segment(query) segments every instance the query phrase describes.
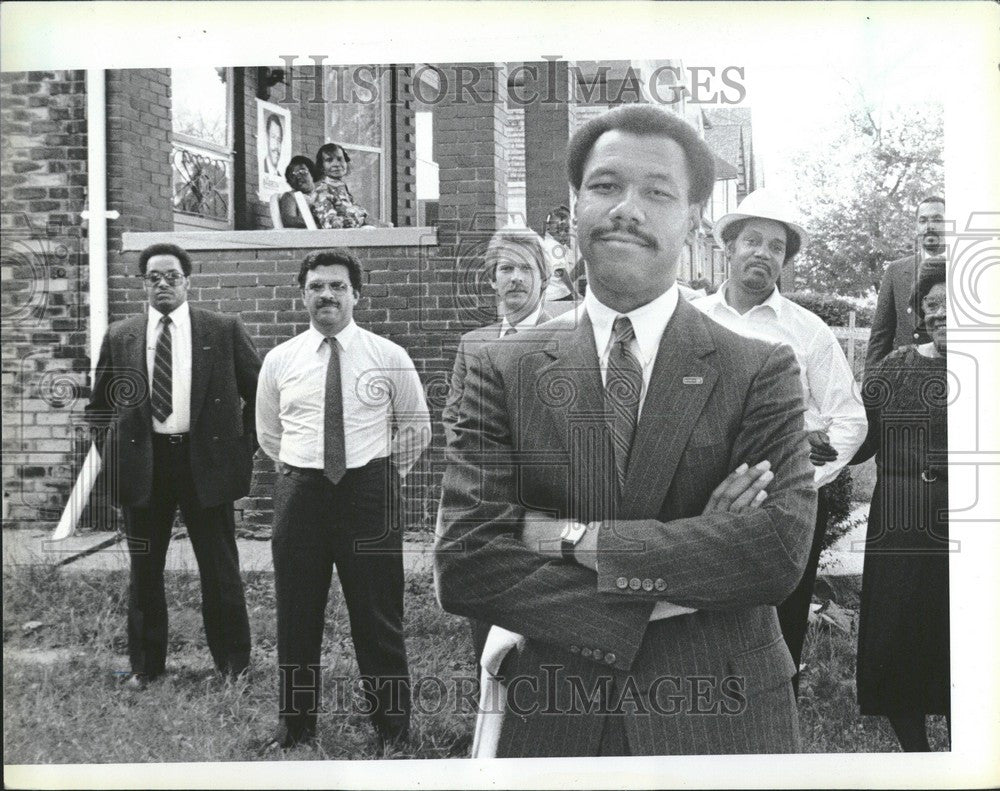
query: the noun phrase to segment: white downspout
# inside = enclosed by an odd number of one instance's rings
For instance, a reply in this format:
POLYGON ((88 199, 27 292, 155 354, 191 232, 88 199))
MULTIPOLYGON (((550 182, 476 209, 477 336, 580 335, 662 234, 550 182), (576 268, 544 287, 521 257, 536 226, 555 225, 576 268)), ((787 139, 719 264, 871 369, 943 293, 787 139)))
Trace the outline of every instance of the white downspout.
MULTIPOLYGON (((88 155, 88 179, 87 208, 80 217, 88 222, 89 312, 90 381, 93 386, 96 367, 102 342, 108 326, 108 313, 107 220, 118 218, 118 211, 107 211, 106 114, 106 72, 102 69, 89 69, 86 76, 88 155)), ((51 540, 61 540, 73 534, 102 465, 96 446, 92 444, 51 540)))

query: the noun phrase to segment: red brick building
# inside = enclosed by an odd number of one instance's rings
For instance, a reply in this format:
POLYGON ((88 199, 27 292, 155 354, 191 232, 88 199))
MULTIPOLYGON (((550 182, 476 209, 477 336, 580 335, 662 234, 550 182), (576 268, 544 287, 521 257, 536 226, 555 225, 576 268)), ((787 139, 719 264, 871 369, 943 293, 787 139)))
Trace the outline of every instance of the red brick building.
MULTIPOLYGON (((483 287, 482 254, 492 232, 509 221, 508 194, 524 206, 527 224, 541 232, 548 210, 569 200, 564 161, 566 141, 583 116, 616 102, 580 101, 576 70, 564 63, 413 65, 344 68, 304 61, 261 67, 33 72, 0 74, 0 132, 2 139, 3 399, 3 486, 6 523, 52 525, 62 512, 90 439, 82 423, 95 333, 103 334, 103 314, 112 322, 142 309, 145 300, 135 265, 139 251, 153 242, 172 241, 189 250, 195 263, 189 299, 207 308, 240 314, 261 354, 308 326, 295 280, 301 258, 311 249, 344 245, 355 250, 367 271, 357 322, 403 345, 417 364, 435 419, 439 414, 460 332, 492 320, 492 299, 483 287), (382 226, 374 230, 274 230, 268 201, 260 196, 259 102, 281 109, 288 152, 313 157, 323 142, 342 142, 352 155, 351 187, 382 226), (417 143, 433 157, 434 197, 417 199, 417 143), (106 217, 80 214, 102 202, 88 199, 97 167, 106 178, 106 217), (107 282, 93 283, 90 254, 104 234, 94 256, 106 259, 107 282), (433 140, 417 140, 418 112, 433 140), (101 108, 103 125, 87 117, 101 108)), ((430 526, 440 472, 442 431, 436 424, 434 447, 407 482, 410 526, 430 526)), ((237 518, 248 531, 268 530, 270 523, 271 462, 259 457, 252 495, 237 503, 237 518)), ((91 508, 80 527, 94 524, 103 509, 91 508)), ((619 91, 627 74, 609 70, 619 91)))

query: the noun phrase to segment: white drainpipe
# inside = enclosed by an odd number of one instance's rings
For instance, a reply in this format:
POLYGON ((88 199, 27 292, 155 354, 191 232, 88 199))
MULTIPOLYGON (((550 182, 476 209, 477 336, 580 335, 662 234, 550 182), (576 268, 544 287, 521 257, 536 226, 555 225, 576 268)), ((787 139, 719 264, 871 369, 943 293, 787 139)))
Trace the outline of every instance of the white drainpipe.
MULTIPOLYGON (((88 153, 88 208, 80 214, 88 223, 89 303, 90 362, 90 380, 93 385, 100 349, 108 324, 107 220, 118 218, 118 211, 107 211, 106 160, 106 72, 101 69, 89 69, 86 77, 88 153)), ((71 494, 51 540, 61 540, 73 534, 101 468, 101 459, 93 443, 79 473, 71 494)))

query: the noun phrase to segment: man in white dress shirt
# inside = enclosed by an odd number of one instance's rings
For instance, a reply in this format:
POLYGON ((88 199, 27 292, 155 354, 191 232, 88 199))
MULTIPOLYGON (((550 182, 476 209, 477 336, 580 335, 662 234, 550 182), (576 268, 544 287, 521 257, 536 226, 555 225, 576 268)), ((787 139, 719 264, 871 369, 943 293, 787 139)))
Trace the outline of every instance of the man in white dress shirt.
POLYGON ((355 325, 352 312, 360 297, 363 270, 354 255, 345 248, 311 252, 302 263, 298 279, 311 321, 310 329, 269 351, 262 367, 257 396, 257 423, 260 446, 277 463, 272 544, 275 572, 280 680, 280 724, 276 733, 261 746, 287 748, 316 738, 316 716, 321 707, 320 672, 324 616, 334 564, 340 580, 366 699, 373 704, 371 715, 380 745, 407 738, 410 708, 409 675, 402 629, 403 603, 402 532, 399 484, 430 441, 430 423, 421 383, 412 361, 402 347, 355 325))
MULTIPOLYGON (((719 219, 714 230, 717 241, 724 247, 730 264, 730 277, 715 294, 691 302, 721 324, 741 334, 786 344, 792 348, 799 366, 806 408, 805 425, 811 449, 815 485, 820 490, 815 532, 806 571, 798 587, 778 609, 779 621, 794 662, 799 665, 818 562, 828 516, 827 491, 821 488, 833 481, 852 457, 866 436, 867 422, 857 383, 836 337, 819 317, 781 295, 776 284, 783 264, 792 259, 808 242, 807 232, 793 220, 794 212, 778 195, 763 188, 748 195, 735 210, 719 219)), ((798 674, 793 682, 797 692, 798 674)))

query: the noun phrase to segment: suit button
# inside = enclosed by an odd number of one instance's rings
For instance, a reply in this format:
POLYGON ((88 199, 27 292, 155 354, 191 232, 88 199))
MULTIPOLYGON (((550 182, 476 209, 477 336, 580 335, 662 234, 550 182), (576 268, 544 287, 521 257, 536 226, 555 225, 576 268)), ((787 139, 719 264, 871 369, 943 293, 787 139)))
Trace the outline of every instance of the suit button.
POLYGON ((912 313, 912 307, 908 307, 906 311, 908 315, 909 314, 912 313))
POLYGON ((576 654, 580 653, 580 649, 579 647, 575 645, 571 645, 570 648, 570 652, 576 654))
POLYGON ((642 581, 642 587, 644 591, 648 592, 652 591, 654 587, 654 583, 651 579, 647 578, 642 581))
POLYGON ((604 660, 607 664, 612 665, 616 662, 617 658, 616 654, 612 653, 608 653, 604 655, 604 660))
POLYGON ((629 583, 628 579, 625 577, 620 577, 616 579, 616 584, 619 589, 624 589, 628 587, 629 583))
POLYGON ((655 590, 661 592, 665 590, 667 586, 665 580, 659 578, 655 580, 654 585, 655 590))
POLYGON ((130 439, 130 443, 134 445, 137 442, 136 439, 130 439))
POLYGON ((220 404, 221 402, 221 398, 215 398, 214 401, 215 404, 220 404))
POLYGON ((632 590, 637 591, 642 587, 642 581, 638 578, 632 578, 629 582, 629 586, 632 590))
POLYGON ((217 435, 212 437, 213 442, 217 442, 219 441, 219 437, 217 435))
POLYGON ((588 647, 581 648, 581 655, 586 658, 591 658, 593 654, 592 650, 588 647))
POLYGON ((599 649, 593 649, 593 658, 599 662, 603 657, 603 652, 599 649))

